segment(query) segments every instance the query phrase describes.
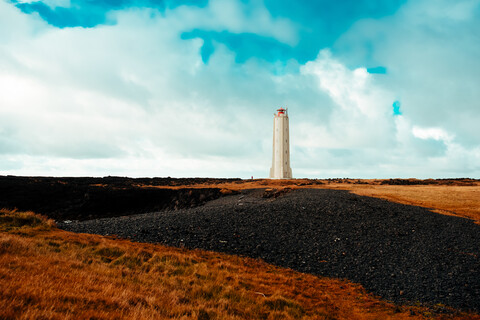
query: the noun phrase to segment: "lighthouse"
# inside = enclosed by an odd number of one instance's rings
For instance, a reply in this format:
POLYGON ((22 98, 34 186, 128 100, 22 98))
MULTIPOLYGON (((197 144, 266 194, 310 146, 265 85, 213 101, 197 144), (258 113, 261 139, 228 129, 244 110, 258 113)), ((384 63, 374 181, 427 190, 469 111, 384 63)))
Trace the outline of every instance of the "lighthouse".
POLYGON ((274 115, 273 136, 272 166, 270 170, 270 179, 292 179, 292 171, 290 167, 289 135, 289 121, 287 109, 279 108, 274 115))

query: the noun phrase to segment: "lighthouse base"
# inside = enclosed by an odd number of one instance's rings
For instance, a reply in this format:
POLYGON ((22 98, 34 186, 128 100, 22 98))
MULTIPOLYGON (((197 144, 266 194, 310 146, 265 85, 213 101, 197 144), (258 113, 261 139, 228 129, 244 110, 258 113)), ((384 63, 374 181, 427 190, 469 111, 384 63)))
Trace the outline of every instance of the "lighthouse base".
POLYGON ((283 170, 275 170, 274 166, 270 169, 270 173, 269 178, 272 179, 292 179, 292 172, 291 168, 286 168, 283 170))

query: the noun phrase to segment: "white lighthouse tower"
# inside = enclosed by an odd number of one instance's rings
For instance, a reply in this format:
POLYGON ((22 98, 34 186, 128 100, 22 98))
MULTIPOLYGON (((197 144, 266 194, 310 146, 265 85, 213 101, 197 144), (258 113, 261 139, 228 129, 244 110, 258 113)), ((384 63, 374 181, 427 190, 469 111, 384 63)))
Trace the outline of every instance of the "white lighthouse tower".
POLYGON ((292 179, 292 171, 290 167, 289 135, 289 121, 288 114, 286 109, 280 108, 274 116, 273 137, 273 145, 272 166, 270 170, 270 179, 292 179))

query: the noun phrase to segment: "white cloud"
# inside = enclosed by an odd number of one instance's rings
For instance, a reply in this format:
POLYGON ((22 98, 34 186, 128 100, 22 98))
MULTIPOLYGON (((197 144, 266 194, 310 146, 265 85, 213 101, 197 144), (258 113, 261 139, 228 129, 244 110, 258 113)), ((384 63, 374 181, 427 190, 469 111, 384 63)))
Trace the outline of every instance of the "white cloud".
MULTIPOLYGON (((364 68, 351 70, 333 58, 329 50, 322 50, 316 60, 308 63, 301 69, 303 74, 310 74, 314 75, 320 89, 328 94, 336 106, 328 120, 328 126, 317 129, 312 128, 305 131, 306 135, 315 134, 318 140, 317 146, 333 148, 364 148, 385 146, 392 143, 391 134, 393 127, 393 119, 391 115, 391 105, 395 96, 375 85, 374 77, 366 72, 364 68)), ((311 145, 311 138, 307 137, 304 142, 311 145)))
POLYGON ((261 0, 247 2, 236 0, 210 0, 208 5, 204 8, 195 8, 184 6, 167 13, 169 14, 169 25, 181 28, 186 31, 194 29, 201 29, 215 31, 228 31, 234 33, 252 33, 268 37, 272 37, 280 41, 294 46, 298 41, 298 35, 295 25, 287 19, 280 17, 272 17, 261 0))
POLYGON ((412 130, 413 135, 418 138, 423 139, 433 139, 439 141, 437 140, 451 141, 452 137, 444 130, 440 128, 422 128, 414 126, 412 130))
MULTIPOLYGON (((70 7, 71 5, 71 1, 69 0, 43 0, 45 1, 41 1, 51 8, 54 9, 57 7, 70 7)), ((37 0, 19 0, 16 2, 21 3, 34 3, 39 1, 37 0)))
POLYGON ((306 75, 310 74, 314 76, 320 90, 328 94, 336 106, 325 123, 315 123, 309 120, 302 124, 300 130, 292 133, 299 147, 304 148, 300 161, 304 167, 300 172, 316 172, 329 176, 392 177, 433 177, 477 176, 479 172, 478 155, 480 147, 469 149, 459 144, 454 135, 441 127, 425 127, 415 122, 415 118, 393 115, 392 104, 397 98, 391 87, 385 85, 384 75, 370 75, 362 67, 351 70, 333 57, 329 51, 323 50, 316 59, 302 67, 302 73, 306 75), (459 159, 459 154, 466 158, 459 159), (314 162, 307 159, 317 159, 314 162))
POLYGON ((425 21, 429 22, 433 19, 440 21, 447 22, 451 20, 461 21, 468 20, 475 18, 475 12, 480 4, 480 0, 463 0, 454 2, 446 0, 437 0, 433 5, 431 1, 427 1, 423 0, 423 1, 410 2, 405 8, 406 13, 408 16, 410 21, 415 21, 424 25, 425 21))
MULTIPOLYGON (((218 21, 218 2, 213 1, 207 8, 181 7, 164 15, 150 9, 114 12, 117 25, 92 28, 74 28, 58 29, 47 25, 32 15, 25 15, 3 3, 10 16, 8 28, 21 27, 16 37, 4 37, 0 46, 0 56, 4 57, 0 77, 3 93, 0 97, 1 164, 13 164, 0 168, 2 174, 97 174, 157 175, 224 176, 241 175, 247 177, 268 172, 270 150, 264 149, 265 140, 270 141, 269 128, 261 126, 262 118, 270 123, 269 111, 263 116, 258 103, 263 103, 263 108, 274 109, 274 95, 265 96, 263 89, 276 90, 271 76, 260 63, 252 61, 242 66, 235 65, 233 53, 218 43, 207 67, 200 59, 201 39, 180 40, 180 33, 202 23, 234 32, 253 32, 271 36, 273 29, 286 30, 287 25, 266 15, 265 9, 259 7, 240 16, 239 22, 218 21), (258 80, 253 84, 247 76, 253 72, 258 80), (182 20, 190 13, 192 19, 182 20)), ((245 6, 231 1, 227 5, 245 6)))
POLYGON ((350 65, 357 65, 369 60, 369 64, 386 66, 388 71, 382 85, 396 95, 402 104, 402 112, 416 124, 423 127, 439 127, 454 134, 457 142, 473 147, 480 144, 480 128, 474 124, 480 122, 480 113, 478 107, 480 80, 478 76, 480 72, 480 51, 478 14, 480 10, 480 1, 445 1, 435 2, 425 0, 421 1, 410 1, 393 16, 375 20, 366 20, 360 21, 336 43, 336 52, 348 46, 349 50, 342 53, 342 61, 350 65))
MULTIPOLYGON (((345 65, 370 67, 381 65, 387 67, 387 75, 374 75, 376 81, 372 89, 386 92, 391 101, 400 100, 403 116, 396 117, 395 124, 396 130, 391 132, 395 137, 391 153, 395 157, 379 161, 390 161, 392 165, 398 165, 397 172, 420 172, 419 176, 479 176, 478 153, 480 146, 480 128, 477 124, 480 120, 480 113, 478 108, 480 80, 478 76, 480 72, 480 51, 478 15, 480 11, 480 1, 443 1, 439 3, 426 0, 422 1, 410 1, 394 15, 376 20, 368 19, 359 21, 335 43, 333 52, 337 53, 337 60, 345 65), (458 154, 462 155, 463 160, 459 160, 458 154)), ((357 78, 351 75, 352 82, 357 78)))
MULTIPOLYGON (((317 58, 303 66, 292 60, 280 66, 282 72, 272 73, 276 67, 253 57, 243 64, 235 64, 235 54, 222 44, 214 43, 215 50, 206 66, 200 57, 201 39, 181 40, 180 33, 197 28, 216 31, 250 32, 293 44, 298 40, 294 25, 284 19, 270 16, 260 1, 247 6, 244 2, 214 0, 204 8, 182 6, 162 13, 151 9, 133 9, 109 13, 118 24, 91 28, 58 29, 48 25, 36 16, 23 14, 12 6, 0 0, 0 174, 70 175, 187 176, 266 176, 270 165, 272 113, 277 106, 287 104, 290 115, 293 172, 295 176, 349 177, 411 177, 480 176, 480 143, 478 101, 478 46, 473 32, 467 32, 472 20, 464 6, 458 7, 449 22, 463 30, 462 36, 427 21, 415 20, 416 27, 409 26, 407 21, 426 11, 411 3, 392 18, 360 22, 340 41, 356 44, 361 52, 365 41, 371 41, 375 49, 373 59, 387 67, 388 75, 370 75, 359 61, 369 60, 363 56, 338 54, 338 50, 322 50, 317 58), (403 116, 392 116, 392 102, 400 99, 403 116), (439 37, 428 36, 430 32, 438 33, 439 37)), ((435 11, 421 14, 438 20, 443 15, 435 11)))

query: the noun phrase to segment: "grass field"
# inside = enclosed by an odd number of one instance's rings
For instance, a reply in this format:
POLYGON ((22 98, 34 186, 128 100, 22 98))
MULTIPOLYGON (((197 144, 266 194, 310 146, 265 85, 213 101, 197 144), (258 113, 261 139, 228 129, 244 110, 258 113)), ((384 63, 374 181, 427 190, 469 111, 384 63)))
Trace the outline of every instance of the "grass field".
POLYGON ((445 306, 437 306, 433 308, 397 306, 380 300, 366 293, 360 285, 345 281, 317 277, 279 268, 256 260, 197 250, 191 251, 92 235, 71 233, 57 229, 51 221, 31 213, 0 210, 0 319, 414 319, 443 318, 480 319, 477 315, 458 313, 435 313, 435 309, 445 312, 445 306))
POLYGON ((354 193, 360 195, 380 198, 395 202, 423 207, 433 209, 432 211, 443 214, 454 215, 471 219, 476 221, 476 223, 480 223, 480 186, 452 186, 430 185, 398 186, 384 185, 354 185, 350 186, 334 186, 334 188, 349 190, 354 193))

